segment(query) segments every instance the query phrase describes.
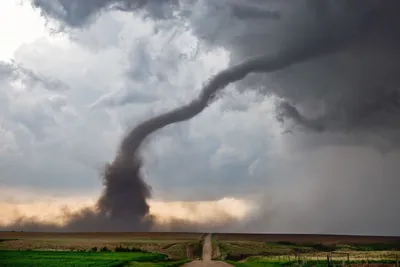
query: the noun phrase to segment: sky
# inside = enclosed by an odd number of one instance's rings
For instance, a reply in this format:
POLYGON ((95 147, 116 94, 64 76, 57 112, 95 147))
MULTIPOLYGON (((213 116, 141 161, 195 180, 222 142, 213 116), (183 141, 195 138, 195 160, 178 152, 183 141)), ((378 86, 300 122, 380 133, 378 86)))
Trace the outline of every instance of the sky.
MULTIPOLYGON (((0 1, 0 33, 0 208, 5 211, 0 217, 0 223, 10 223, 21 216, 36 217, 41 220, 61 221, 66 208, 72 211, 94 204, 102 189, 101 175, 105 164, 114 158, 121 138, 136 124, 155 115, 188 102, 197 96, 205 81, 222 70, 255 55, 278 53, 282 46, 291 47, 303 42, 309 32, 314 33, 309 39, 314 40, 321 29, 312 26, 315 19, 305 1, 279 3, 274 0, 264 7, 259 1, 253 0, 245 4, 239 0, 223 1, 219 4, 211 1, 181 1, 190 4, 181 6, 177 15, 173 6, 153 4, 143 11, 124 11, 81 6, 75 9, 59 0, 60 6, 54 7, 44 0, 0 1), (254 5, 261 12, 254 12, 254 5)), ((191 120, 169 126, 151 135, 143 148, 145 181, 151 185, 150 213, 162 220, 184 219, 201 223, 200 230, 208 230, 227 218, 233 222, 217 230, 237 232, 268 232, 400 235, 400 217, 395 211, 400 198, 399 155, 397 136, 398 114, 388 116, 384 108, 369 112, 371 98, 391 110, 398 106, 387 102, 386 93, 367 87, 390 85, 398 91, 397 55, 391 45, 362 40, 370 46, 353 43, 343 50, 271 75, 258 74, 228 86, 206 110, 191 120), (279 103, 282 99, 290 101, 307 119, 288 113, 291 109, 283 110, 283 116, 291 117, 292 123, 277 119, 279 103), (356 120, 368 112, 361 124, 356 120), (322 125, 325 131, 314 131, 322 125)), ((360 27, 351 19, 361 14, 332 11, 332 34, 341 27, 360 27)))

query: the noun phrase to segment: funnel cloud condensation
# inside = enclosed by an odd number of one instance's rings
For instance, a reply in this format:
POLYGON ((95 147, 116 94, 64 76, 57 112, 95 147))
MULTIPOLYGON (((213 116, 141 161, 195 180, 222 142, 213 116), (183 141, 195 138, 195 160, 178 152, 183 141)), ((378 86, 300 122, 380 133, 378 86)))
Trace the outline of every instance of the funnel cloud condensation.
POLYGON ((186 105, 147 120, 135 127, 123 140, 115 160, 105 168, 104 179, 105 188, 95 211, 87 210, 71 217, 65 229, 96 230, 147 230, 152 228, 152 220, 148 215, 149 208, 145 200, 150 197, 150 188, 142 179, 140 149, 144 139, 152 133, 170 124, 190 119, 204 110, 216 97, 216 93, 230 83, 238 81, 239 91, 251 88, 263 93, 272 93, 283 100, 277 105, 278 119, 283 121, 289 119, 294 122, 294 127, 300 126, 307 130, 318 131, 372 131, 397 130, 399 103, 399 53, 397 48, 400 41, 398 11, 399 7, 398 1, 364 1, 360 3, 345 1, 236 1, 146 1, 112 0, 66 1, 32 0, 33 6, 39 8, 47 18, 55 19, 70 27, 82 27, 92 21, 100 13, 110 9, 140 12, 160 21, 178 19, 187 19, 197 37, 209 46, 221 46, 231 51, 231 67, 217 74, 206 83, 198 98, 186 105), (318 103, 321 107, 317 115, 309 103, 318 103), (198 14, 189 12, 192 5, 202 11, 198 14), (266 86, 267 82, 272 80, 279 86, 266 86), (209 19, 208 24, 203 21, 209 19))

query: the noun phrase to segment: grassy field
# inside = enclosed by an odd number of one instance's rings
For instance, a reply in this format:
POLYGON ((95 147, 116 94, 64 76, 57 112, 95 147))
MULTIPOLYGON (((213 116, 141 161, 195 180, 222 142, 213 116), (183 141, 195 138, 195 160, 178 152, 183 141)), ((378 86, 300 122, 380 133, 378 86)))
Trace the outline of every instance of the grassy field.
MULTIPOLYGON (((54 233, 0 232, 0 266, 59 266, 62 262, 62 266, 178 266, 187 261, 201 258, 205 234, 195 233, 54 233), (32 262, 37 261, 38 265, 24 265, 24 258, 32 262), (143 259, 139 257, 154 257, 143 259)), ((347 260, 354 267, 358 267, 368 262, 370 267, 375 263, 390 264, 395 267, 396 257, 400 260, 400 237, 333 236, 321 235, 272 235, 250 234, 212 234, 213 260, 224 260, 235 266, 288 266, 299 264, 306 266, 327 265, 327 256, 338 265, 347 260)))
POLYGON ((318 235, 296 234, 252 234, 230 233, 218 233, 214 234, 217 239, 221 241, 254 241, 265 242, 278 243, 276 242, 285 243, 316 243, 333 244, 337 243, 346 244, 383 244, 400 243, 400 237, 386 236, 362 236, 340 235, 318 235))
MULTIPOLYGON (((245 260, 240 262, 234 261, 225 261, 233 266, 242 267, 260 267, 267 266, 271 267, 286 266, 302 266, 325 267, 328 265, 326 260, 305 260, 305 258, 299 261, 289 261, 282 259, 272 259, 268 257, 250 257, 245 260)), ((378 260, 372 261, 358 260, 353 260, 346 262, 339 260, 329 261, 335 266, 342 266, 343 262, 346 266, 359 267, 367 267, 365 266, 375 267, 396 266, 396 262, 395 258, 390 260, 378 260)))
POLYGON ((298 264, 305 266, 327 266, 327 257, 329 256, 330 261, 340 265, 344 262, 350 265, 355 266, 368 263, 370 267, 374 264, 390 264, 390 266, 396 266, 396 258, 400 261, 400 237, 394 237, 343 236, 305 235, 272 235, 250 234, 215 234, 213 237, 213 244, 214 250, 218 250, 219 254, 215 259, 222 259, 235 266, 287 266, 298 264))
POLYGON ((0 251, 0 266, 5 267, 25 267, 32 266, 55 267, 61 266, 65 267, 80 266, 84 267, 88 266, 105 267, 128 266, 167 266, 171 267, 178 266, 184 262, 181 261, 177 262, 167 261, 167 256, 162 254, 152 253, 112 252, 71 252, 49 251, 0 251))
POLYGON ((373 259, 383 259, 394 255, 400 252, 400 244, 368 244, 362 245, 334 244, 316 244, 312 243, 296 244, 293 243, 289 244, 263 242, 241 241, 219 241, 219 248, 221 257, 234 259, 239 258, 244 258, 257 255, 268 256, 277 256, 283 258, 295 257, 296 254, 316 258, 326 257, 327 254, 332 254, 332 257, 349 257, 353 259, 364 259, 368 258, 373 259))
MULTIPOLYGON (((187 259, 187 247, 199 247, 195 244, 201 242, 203 234, 197 233, 51 233, 29 232, 0 232, 0 250, 45 250, 68 251, 89 251, 95 248, 100 249, 105 247, 109 250, 113 251, 120 246, 131 249, 139 249, 143 251, 166 254, 171 259, 180 260, 187 259)), ((201 251, 196 250, 192 253, 194 258, 201 256, 201 251)))

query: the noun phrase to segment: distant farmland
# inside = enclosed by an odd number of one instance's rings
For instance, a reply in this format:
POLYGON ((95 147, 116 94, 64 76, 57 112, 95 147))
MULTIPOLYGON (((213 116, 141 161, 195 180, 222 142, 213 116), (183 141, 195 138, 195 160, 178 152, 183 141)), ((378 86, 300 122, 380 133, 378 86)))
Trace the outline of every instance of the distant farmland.
POLYGON ((140 239, 146 239, 169 240, 173 239, 178 240, 187 240, 200 238, 200 237, 205 234, 201 233, 169 232, 103 232, 31 232, 9 231, 0 231, 0 239, 11 238, 36 238, 34 237, 46 238, 100 238, 98 237, 109 239, 117 238, 140 239))
MULTIPOLYGON (((34 266, 23 264, 25 258, 38 261, 39 266, 58 266, 57 260, 67 266, 179 266, 183 263, 192 260, 201 259, 205 233, 174 233, 170 232, 126 233, 113 232, 105 233, 60 233, 24 232, 0 232, 0 266, 34 266), (39 262, 47 262, 46 265, 39 264, 39 262)), ((327 258, 336 264, 342 264, 346 261, 348 265, 363 264, 387 264, 394 267, 400 258, 400 237, 370 236, 318 235, 274 234, 240 234, 218 233, 212 235, 212 259, 217 260, 224 260, 235 266, 261 266, 282 265, 289 266, 295 263, 300 263, 304 266, 326 264, 327 258)))
POLYGON ((106 248, 113 251, 118 247, 141 250, 147 252, 166 254, 171 259, 181 260, 186 259, 188 254, 192 255, 193 259, 201 257, 201 252, 191 248, 196 248, 205 234, 199 233, 122 233, 118 232, 100 233, 93 232, 85 233, 69 233, 29 232, 0 232, 0 250, 36 250, 75 251, 79 252, 92 250, 94 248, 106 248))
POLYGON ((0 251, 0 266, 5 267, 19 267, 32 266, 55 267, 64 266, 62 267, 83 266, 110 267, 122 266, 131 263, 160 262, 166 258, 163 254, 144 253, 115 253, 105 252, 101 253, 89 252, 70 252, 48 251, 0 251))
MULTIPOLYGON (((320 235, 298 234, 258 234, 236 233, 215 233, 212 235, 220 240, 236 240, 249 241, 272 242, 281 242, 286 241, 295 243, 300 242, 325 243, 355 243, 359 244, 374 243, 400 243, 400 236, 368 236, 346 235, 320 235)), ((24 232, 10 231, 4 232, 0 231, 0 239, 21 238, 86 238, 119 239, 148 240, 190 240, 197 239, 203 236, 205 233, 179 232, 96 232, 24 232)))
POLYGON ((345 244, 352 243, 356 244, 379 243, 400 243, 400 237, 386 236, 368 236, 346 235, 320 235, 298 234, 252 234, 230 233, 218 233, 213 235, 220 240, 236 240, 249 241, 272 242, 283 242, 285 241, 295 243, 322 243, 326 244, 333 243, 340 243, 345 244))

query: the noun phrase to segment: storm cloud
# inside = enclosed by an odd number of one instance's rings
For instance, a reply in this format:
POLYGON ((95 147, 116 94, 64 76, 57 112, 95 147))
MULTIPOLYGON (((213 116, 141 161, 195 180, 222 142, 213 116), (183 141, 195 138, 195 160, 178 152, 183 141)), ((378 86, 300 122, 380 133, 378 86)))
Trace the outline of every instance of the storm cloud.
MULTIPOLYGON (((282 190, 282 194, 288 195, 287 199, 277 196, 274 203, 265 202, 274 211, 260 212, 264 216, 253 218, 257 225, 267 224, 261 231, 267 229, 287 231, 310 231, 317 228, 324 232, 396 233, 395 225, 400 219, 389 212, 398 198, 390 189, 399 184, 396 175, 398 119, 399 99, 399 53, 396 48, 399 42, 399 21, 397 13, 399 7, 397 1, 366 1, 357 4, 346 1, 245 1, 191 1, 171 2, 95 1, 37 1, 31 2, 49 18, 54 18, 73 28, 89 26, 104 12, 111 9, 139 12, 144 12, 156 21, 154 30, 167 33, 171 24, 176 32, 189 31, 198 39, 200 50, 222 48, 229 52, 229 67, 252 58, 263 57, 289 57, 293 54, 314 55, 312 59, 272 73, 258 73, 247 77, 233 87, 239 92, 256 91, 261 99, 266 96, 277 98, 276 115, 286 129, 293 133, 283 136, 284 147, 292 156, 286 156, 277 161, 282 166, 291 166, 291 172, 287 173, 276 167, 269 170, 270 175, 283 178, 287 176, 292 177, 292 184, 297 186, 296 177, 308 185, 301 188, 313 188, 314 196, 306 198, 301 194, 302 190, 282 190), (336 206, 352 202, 347 213, 357 209, 362 211, 355 217, 344 216, 331 224, 318 215, 324 209, 325 215, 340 216, 341 212, 336 206), (371 210, 360 209, 368 201, 377 205, 388 207, 379 211, 379 218, 370 218, 371 210), (289 222, 294 213, 298 219, 298 224, 279 228, 279 223, 273 223, 269 217, 275 216, 272 220, 289 222), (329 175, 328 167, 335 163, 340 171, 337 175, 329 175), (337 195, 324 194, 320 192, 335 192, 334 185, 340 193, 340 201, 334 199, 337 195), (381 188, 375 197, 367 201, 376 188, 381 188), (346 154, 355 164, 348 164, 343 158, 346 154), (360 228, 362 221, 368 220, 368 224, 360 228), (303 210, 294 203, 301 203, 303 210), (389 153, 382 157, 381 151, 389 153), (356 192, 362 188, 364 194, 356 192)), ((260 164, 251 170, 261 176, 265 171, 260 164)), ((258 203, 264 203, 265 198, 261 197, 258 203)))

